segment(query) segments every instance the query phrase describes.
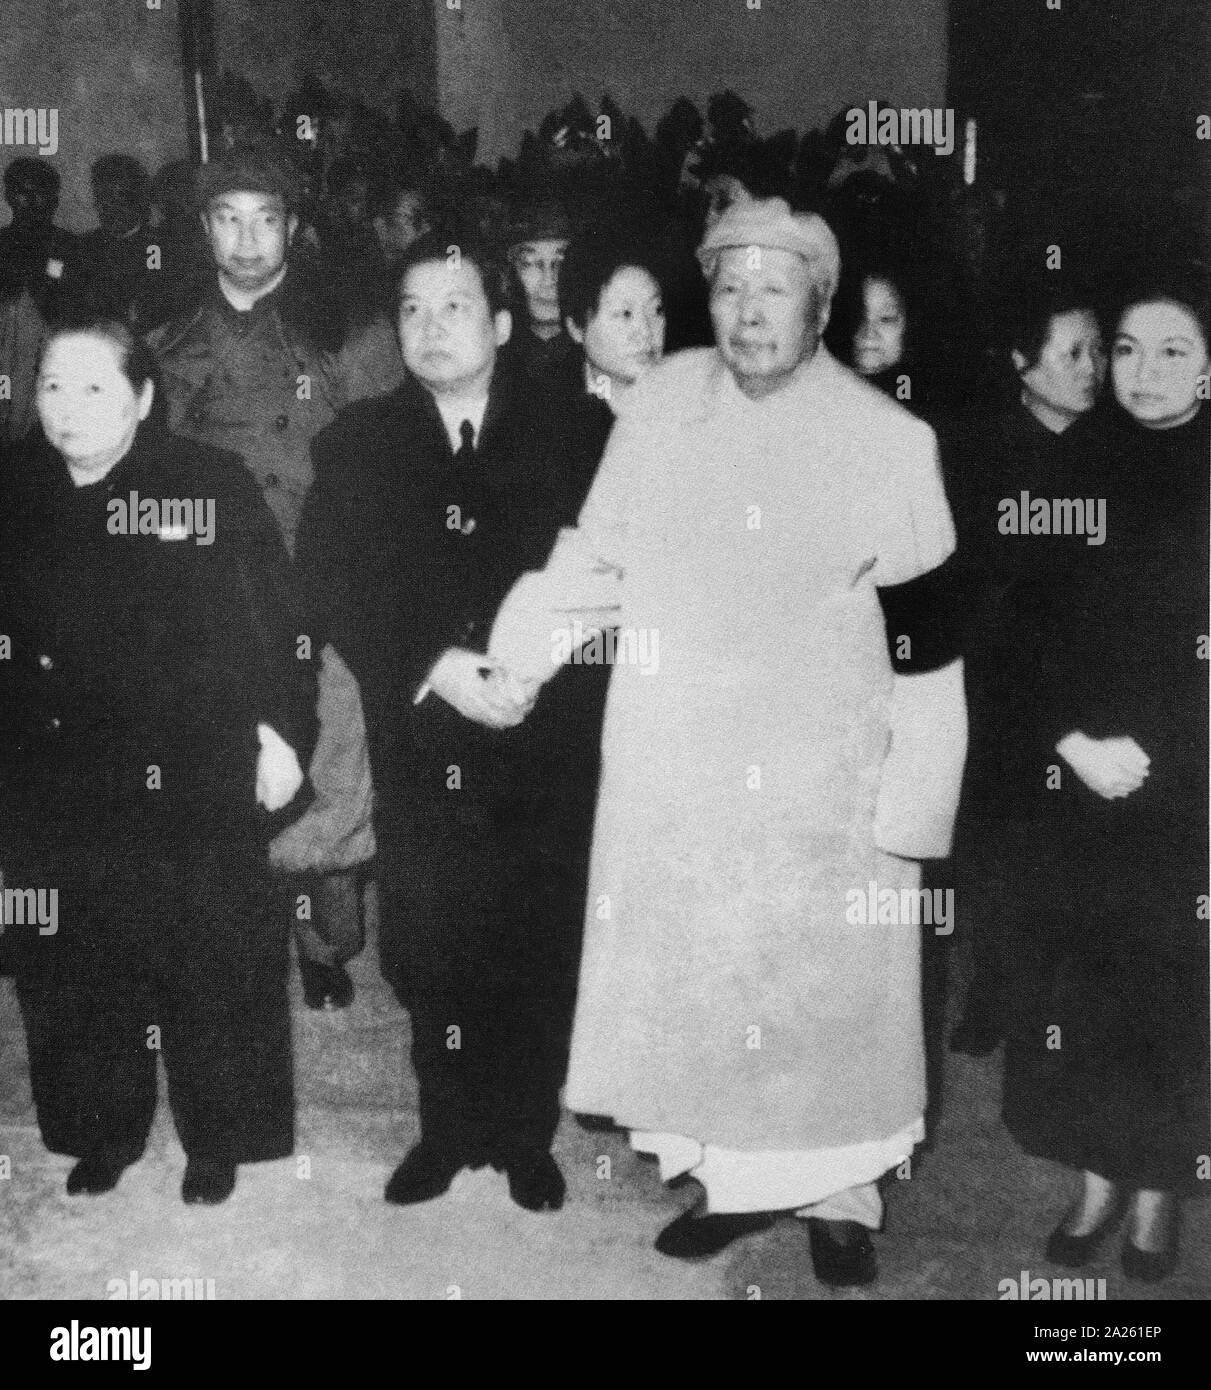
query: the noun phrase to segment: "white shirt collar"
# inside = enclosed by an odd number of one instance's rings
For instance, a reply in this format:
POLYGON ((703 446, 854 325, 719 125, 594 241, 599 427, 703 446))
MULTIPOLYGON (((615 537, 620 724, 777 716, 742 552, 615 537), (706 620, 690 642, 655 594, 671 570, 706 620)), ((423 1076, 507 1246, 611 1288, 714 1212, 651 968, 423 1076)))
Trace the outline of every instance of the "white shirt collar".
POLYGON ((453 449, 457 450, 461 444, 461 425, 464 420, 470 420, 474 430, 473 446, 478 447, 488 400, 486 394, 482 400, 470 404, 464 401, 448 401, 438 396, 433 397, 453 449))

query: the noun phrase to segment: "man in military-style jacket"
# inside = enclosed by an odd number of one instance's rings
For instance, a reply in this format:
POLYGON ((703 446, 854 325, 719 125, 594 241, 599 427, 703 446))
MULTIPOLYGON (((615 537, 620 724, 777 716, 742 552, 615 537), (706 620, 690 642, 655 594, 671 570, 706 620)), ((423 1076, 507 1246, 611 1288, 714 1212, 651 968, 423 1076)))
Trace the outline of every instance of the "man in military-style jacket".
MULTIPOLYGON (((349 401, 389 391, 402 380, 403 368, 393 331, 384 319, 349 326, 321 294, 316 278, 290 250, 297 224, 295 183, 284 163, 262 150, 236 151, 202 171, 203 222, 218 273, 197 309, 159 329, 149 340, 159 359, 170 430, 239 453, 264 494, 292 554, 302 506, 312 480, 309 444, 349 401)), ((305 996, 311 1007, 342 1007, 352 1000, 352 984, 341 963, 361 948, 359 903, 354 870, 373 856, 372 793, 362 712, 356 682, 334 649, 320 653, 319 688, 320 737, 310 771, 316 799, 299 821, 282 832, 270 847, 271 862, 283 870, 312 877, 313 920, 295 924, 305 996)))

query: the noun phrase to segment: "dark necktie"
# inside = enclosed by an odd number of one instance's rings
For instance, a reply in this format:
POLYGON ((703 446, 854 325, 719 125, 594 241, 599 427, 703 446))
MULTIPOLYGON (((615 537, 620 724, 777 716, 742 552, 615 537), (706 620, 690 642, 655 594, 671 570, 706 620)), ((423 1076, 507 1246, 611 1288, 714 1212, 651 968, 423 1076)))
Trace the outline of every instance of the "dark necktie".
POLYGON ((460 435, 460 444, 454 456, 456 470, 460 478, 467 477, 472 474, 475 461, 474 438, 475 431, 472 422, 468 419, 464 419, 461 423, 459 431, 460 435))
POLYGON ((474 426, 470 420, 464 419, 460 426, 460 444, 454 455, 454 463, 456 487, 462 512, 462 529, 466 534, 484 509, 486 500, 484 495, 482 475, 474 446, 474 426))

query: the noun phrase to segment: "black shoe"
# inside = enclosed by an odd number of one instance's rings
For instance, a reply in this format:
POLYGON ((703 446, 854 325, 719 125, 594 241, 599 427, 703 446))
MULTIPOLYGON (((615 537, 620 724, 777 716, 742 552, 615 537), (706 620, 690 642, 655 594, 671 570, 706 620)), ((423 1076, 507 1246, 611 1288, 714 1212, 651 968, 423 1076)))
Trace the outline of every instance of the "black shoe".
POLYGON ((812 1263, 816 1276, 821 1282, 833 1287, 855 1287, 867 1285, 875 1281, 878 1274, 876 1253, 867 1229, 852 1221, 832 1221, 819 1218, 807 1218, 812 1263))
POLYGON ((685 1212, 660 1231, 654 1243, 655 1250, 667 1256, 682 1259, 705 1259, 718 1253, 739 1238, 772 1227, 775 1217, 769 1212, 699 1215, 700 1207, 695 1207, 685 1212))
POLYGON ((1051 1233, 1045 1247, 1045 1256, 1050 1263, 1070 1268, 1079 1268, 1090 1262, 1096 1254, 1099 1247, 1118 1225, 1126 1211, 1126 1200, 1121 1192, 1112 1199, 1098 1224, 1084 1235, 1072 1235, 1065 1229, 1071 1210, 1051 1233))
POLYGON ((516 1204, 528 1210, 536 1212, 548 1209, 556 1211, 562 1208, 566 1192, 565 1180, 551 1153, 547 1151, 533 1151, 512 1156, 493 1165, 506 1174, 510 1195, 516 1204))
POLYGON ((184 1203, 194 1205, 219 1205, 228 1199, 236 1187, 237 1167, 234 1163, 218 1160, 190 1157, 187 1162, 181 1190, 184 1203))
POLYGON ((446 1193, 463 1164, 456 1159, 422 1142, 413 1147, 394 1171, 385 1189, 385 1199, 392 1204, 407 1205, 427 1201, 446 1193))
POLYGON ((299 964, 306 1006, 311 1009, 336 1010, 348 1007, 354 999, 354 985, 344 966, 324 964, 299 956, 299 964))
POLYGON ((986 1024, 962 1020, 952 1031, 949 1042, 950 1051, 976 1057, 989 1056, 1004 1040, 1002 1030, 986 1024))
POLYGON ((1176 1267, 1180 1251, 1180 1212, 1176 1209, 1169 1225, 1163 1250, 1157 1251, 1145 1251, 1136 1246, 1127 1235, 1121 1253, 1121 1264, 1124 1275, 1129 1279, 1147 1283, 1157 1283, 1169 1277, 1176 1267))
POLYGON ((101 1150, 94 1153, 86 1155, 78 1161, 69 1174, 66 1183, 66 1192, 70 1195, 99 1195, 114 1189, 125 1169, 133 1163, 136 1159, 107 1150, 101 1150))

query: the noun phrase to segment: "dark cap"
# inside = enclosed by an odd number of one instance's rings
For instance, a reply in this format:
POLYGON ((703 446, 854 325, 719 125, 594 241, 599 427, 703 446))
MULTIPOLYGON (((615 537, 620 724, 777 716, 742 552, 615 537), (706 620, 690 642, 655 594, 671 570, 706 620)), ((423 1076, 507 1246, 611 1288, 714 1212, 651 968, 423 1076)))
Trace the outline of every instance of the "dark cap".
POLYGON ((552 198, 518 204, 512 211, 505 229, 505 244, 509 249, 527 242, 562 239, 570 240, 573 234, 570 218, 561 203, 552 198))
POLYGON ((204 207, 223 194, 231 192, 250 192, 279 197, 288 211, 297 208, 300 195, 300 176, 287 157, 275 150, 262 145, 244 145, 226 152, 217 160, 202 166, 198 174, 198 192, 200 205, 204 207))

